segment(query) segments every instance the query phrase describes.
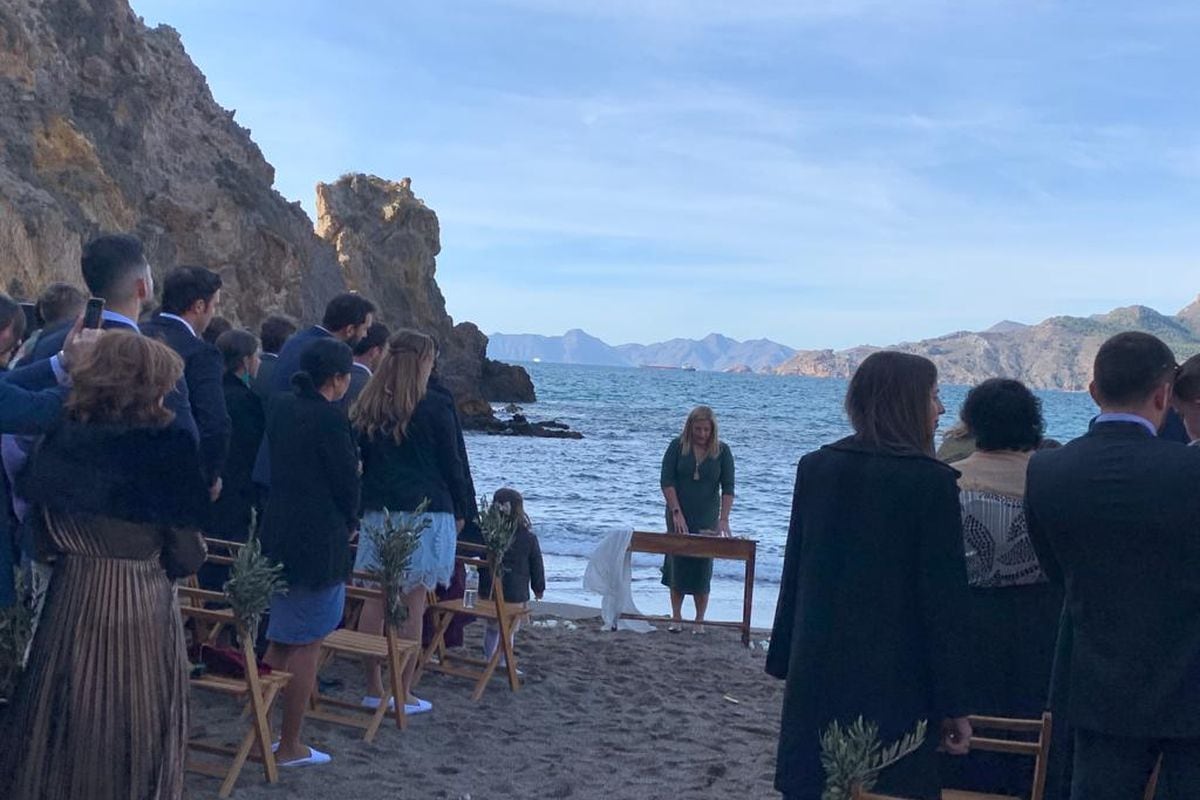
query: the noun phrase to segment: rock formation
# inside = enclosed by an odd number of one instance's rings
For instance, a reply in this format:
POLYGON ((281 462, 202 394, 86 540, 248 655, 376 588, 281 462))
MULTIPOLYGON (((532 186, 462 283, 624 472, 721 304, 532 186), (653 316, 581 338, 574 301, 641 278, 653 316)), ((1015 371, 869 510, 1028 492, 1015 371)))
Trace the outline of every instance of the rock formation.
MULTIPOLYGON (((937 363, 941 381, 954 384, 971 385, 990 377, 1014 377, 1036 388, 1082 390, 1090 383, 1094 355, 1105 339, 1121 331, 1140 330, 1159 336, 1172 347, 1181 360, 1200 351, 1200 303, 1200 299, 1174 316, 1166 316, 1146 307, 1134 306, 1084 318, 1059 316, 1031 326, 1007 323, 984 332, 959 332, 913 343, 904 343, 888 348, 925 356, 937 363)), ((864 358, 883 347, 863 346, 841 351, 823 350, 800 351, 776 370, 780 374, 847 378, 864 358)))
POLYGON ((318 320, 328 298, 351 285, 375 300, 388 320, 423 327, 443 339, 445 376, 471 413, 491 412, 483 401, 494 391, 496 400, 533 400, 533 387, 524 371, 485 361, 486 339, 472 324, 452 325, 434 278, 434 258, 440 248, 436 215, 413 197, 410 186, 363 178, 346 179, 321 190, 323 237, 316 235, 308 215, 273 189, 274 170, 233 114, 215 103, 203 75, 188 57, 177 33, 166 25, 150 30, 123 0, 6 0, 0 7, 0 290, 28 298, 53 279, 80 284, 79 260, 82 243, 101 231, 131 232, 145 242, 156 276, 181 263, 199 264, 219 271, 226 286, 221 314, 252 328, 268 313, 282 311, 305 321, 318 320))
POLYGON ((446 382, 468 412, 477 413, 478 402, 485 399, 507 402, 526 402, 534 399, 532 383, 524 370, 486 359, 487 339, 471 322, 455 325, 445 309, 445 301, 435 279, 436 257, 441 250, 438 216, 413 194, 409 178, 400 183, 358 173, 343 177, 333 184, 317 184, 317 233, 336 249, 338 262, 348 286, 375 301, 381 311, 381 318, 391 326, 414 328, 433 335, 441 345, 440 368, 446 382))
POLYGON ((165 26, 149 30, 123 0, 7 0, 0 8, 0 260, 4 290, 27 296, 52 279, 78 282, 81 242, 101 231, 129 231, 141 237, 157 274, 179 263, 199 263, 218 270, 230 289, 226 314, 250 323, 276 309, 310 319, 343 284, 332 249, 314 236, 305 212, 273 190, 274 171, 244 128, 214 101, 203 75, 187 56, 176 32, 165 26))

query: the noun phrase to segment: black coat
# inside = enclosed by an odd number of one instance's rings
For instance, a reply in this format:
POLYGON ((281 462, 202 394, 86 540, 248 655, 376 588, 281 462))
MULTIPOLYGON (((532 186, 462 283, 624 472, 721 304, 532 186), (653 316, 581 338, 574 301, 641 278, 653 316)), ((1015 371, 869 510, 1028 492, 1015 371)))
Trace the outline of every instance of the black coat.
POLYGON ((143 334, 159 340, 171 347, 184 361, 184 380, 187 387, 189 404, 199 435, 200 454, 203 473, 211 486, 221 475, 229 447, 231 419, 227 411, 222 383, 224 368, 223 358, 217 348, 197 336, 182 322, 157 314, 153 318, 139 325, 143 334))
POLYGON ((223 489, 214 507, 209 532, 217 537, 246 541, 251 521, 251 510, 257 502, 257 488, 252 481, 252 471, 255 459, 266 429, 265 414, 262 402, 249 386, 234 374, 226 372, 223 378, 224 399, 231 422, 231 433, 229 450, 223 473, 223 489))
POLYGON ((473 505, 473 497, 460 456, 455 412, 452 402, 438 392, 428 391, 414 410, 402 443, 398 444, 392 435, 380 434, 360 437, 363 466, 363 506, 365 510, 413 511, 427 497, 430 502, 427 511, 452 513, 461 518, 465 508, 473 505))
POLYGON ((1200 735, 1200 582, 1200 449, 1158 439, 1139 423, 1109 422, 1094 425, 1088 434, 1057 450, 1037 453, 1028 468, 1026 506, 1031 538, 1048 578, 1066 586, 1066 609, 1054 679, 1056 708, 1065 702, 1067 720, 1074 727, 1125 737, 1182 738, 1200 735))
POLYGON ((427 390, 439 394, 449 402, 453 418, 459 456, 470 499, 467 507, 456 509, 456 517, 464 519, 466 523, 463 534, 471 538, 477 538, 482 541, 476 523, 478 512, 475 500, 477 496, 469 461, 461 420, 458 413, 456 399, 451 391, 443 386, 436 374, 430 377, 427 390))
POLYGON ((298 390, 273 397, 268 410, 266 438, 272 481, 263 520, 261 538, 264 553, 283 564, 285 577, 290 584, 317 590, 348 578, 351 566, 349 538, 357 526, 360 487, 358 471, 358 452, 345 412, 315 392, 298 390))
MULTIPOLYGON (((544 564, 537 536, 526 526, 522 525, 517 531, 513 541, 503 560, 504 572, 502 583, 505 601, 513 603, 529 602, 531 588, 534 595, 541 596, 546 589, 544 564)), ((489 598, 492 591, 492 577, 489 569, 482 569, 480 573, 479 593, 481 598, 489 598)))
POLYGON ((17 488, 23 499, 41 508, 78 514, 93 514, 131 522, 197 529, 206 526, 210 507, 207 489, 202 480, 193 439, 178 428, 146 428, 65 421, 43 439, 18 477, 17 488))
MULTIPOLYGON (((963 683, 967 582, 956 471, 926 455, 876 451, 849 438, 805 456, 798 466, 780 593, 766 669, 786 682, 775 786, 790 797, 819 798, 824 784, 818 739, 832 721, 853 722, 859 715, 878 724, 882 741, 892 742, 926 719, 933 734, 944 718, 968 714, 963 683)), ((923 754, 933 778, 906 787, 913 795, 936 796, 936 763, 930 750, 923 754)))
POLYGON ((356 361, 352 366, 350 384, 346 393, 340 404, 348 411, 358 397, 369 381, 371 377, 371 373, 368 368, 356 361))

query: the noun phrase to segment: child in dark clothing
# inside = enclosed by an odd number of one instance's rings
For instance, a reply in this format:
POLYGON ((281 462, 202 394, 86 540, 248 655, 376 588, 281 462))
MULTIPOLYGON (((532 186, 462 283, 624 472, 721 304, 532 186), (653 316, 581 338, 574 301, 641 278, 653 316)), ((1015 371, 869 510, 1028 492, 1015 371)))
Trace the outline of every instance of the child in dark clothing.
MULTIPOLYGON (((513 542, 503 560, 504 573, 502 580, 502 588, 506 603, 528 603, 531 589, 538 600, 542 599, 545 589, 545 572, 538 539, 531 529, 531 523, 525 512, 523 497, 518 491, 510 488, 503 488, 496 491, 493 497, 493 503, 499 506, 508 506, 508 514, 517 520, 517 529, 513 542)), ((495 620, 489 620, 484 638, 484 657, 490 659, 499 644, 499 629, 495 620)), ((486 598, 492 595, 492 577, 489 570, 482 570, 480 577, 480 596, 486 598)), ((510 632, 510 644, 519 624, 518 620, 510 632)), ((502 658, 501 666, 506 665, 502 658)))

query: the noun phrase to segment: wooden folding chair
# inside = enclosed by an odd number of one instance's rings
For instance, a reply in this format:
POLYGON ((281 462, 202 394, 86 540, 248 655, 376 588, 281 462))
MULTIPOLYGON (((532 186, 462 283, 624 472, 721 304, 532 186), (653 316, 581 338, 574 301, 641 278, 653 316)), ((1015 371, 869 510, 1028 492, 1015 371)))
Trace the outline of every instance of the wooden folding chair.
POLYGON ((241 653, 245 661, 245 677, 239 678, 207 674, 189 679, 191 688, 247 699, 250 725, 236 748, 207 739, 188 739, 189 756, 186 766, 188 770, 222 779, 218 797, 229 798, 247 759, 262 761, 267 783, 278 782, 278 770, 273 751, 269 717, 272 705, 292 675, 278 670, 265 675, 259 672, 253 644, 247 631, 238 624, 231 610, 198 607, 181 602, 180 610, 185 619, 199 620, 216 625, 236 626, 241 645, 241 653), (227 767, 216 761, 194 759, 192 751, 211 755, 232 756, 232 762, 227 767), (251 754, 257 744, 257 753, 251 754))
MULTIPOLYGON (((355 658, 359 660, 377 660, 385 663, 389 673, 383 696, 377 708, 373 709, 352 702, 314 693, 306 716, 321 720, 364 730, 363 740, 371 743, 388 712, 389 702, 395 698, 393 714, 398 729, 407 729, 407 717, 404 708, 409 689, 403 684, 403 673, 410 661, 420 657, 420 642, 401 639, 394 625, 386 624, 383 636, 358 632, 346 627, 334 631, 323 640, 319 671, 333 658, 338 656, 355 658)), ((348 585, 346 591, 348 599, 360 601, 371 600, 383 601, 383 592, 376 588, 348 585)), ((357 617, 347 608, 347 618, 357 617)))
MULTIPOLYGON (((480 700, 499 664, 501 656, 505 659, 508 680, 512 692, 519 690, 521 683, 517 670, 517 663, 510 636, 517 621, 528 616, 528 611, 523 604, 509 604, 504 599, 502 581, 497 575, 492 582, 492 597, 486 600, 479 599, 473 608, 466 608, 462 599, 431 602, 435 626, 434 638, 424 651, 412 683, 418 683, 425 669, 475 680, 472 700, 480 700), (485 660, 448 652, 445 644, 445 634, 456 615, 462 615, 496 621, 499 631, 499 645, 489 659, 485 660)), ((476 557, 484 547, 460 541, 458 549, 469 554, 455 557, 466 566, 474 566, 478 569, 491 569, 486 559, 476 557)))
POLYGON ((1161 754, 1156 762, 1155 766, 1147 785, 1144 795, 1144 800, 1155 800, 1162 764, 1161 754))
MULTIPOLYGON (((1029 800, 1043 800, 1052 727, 1052 715, 1046 711, 1039 720, 1031 720, 976 716, 969 717, 974 732, 970 741, 971 750, 1030 756, 1035 759, 1033 780, 1029 800), (978 735, 978 731, 1006 732, 1026 735, 1037 734, 1036 739, 1003 739, 978 735)), ((953 789, 943 789, 941 797, 945 800, 1022 800, 1013 796, 973 792, 953 789)), ((858 786, 852 793, 852 800, 904 800, 895 797, 862 791, 858 786)))

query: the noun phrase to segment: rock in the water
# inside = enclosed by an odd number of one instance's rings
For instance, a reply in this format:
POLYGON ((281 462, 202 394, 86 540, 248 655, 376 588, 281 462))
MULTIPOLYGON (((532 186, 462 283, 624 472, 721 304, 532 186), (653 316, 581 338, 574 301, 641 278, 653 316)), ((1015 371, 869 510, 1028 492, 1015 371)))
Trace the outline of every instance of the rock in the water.
POLYGON ((441 247, 438 215, 413 193, 409 179, 399 182, 355 173, 317 187, 318 234, 336 249, 340 269, 351 287, 375 301, 388 325, 414 328, 435 336, 441 347, 439 373, 464 408, 481 400, 534 401, 533 385, 523 369, 486 360, 487 337, 472 323, 453 324, 435 279, 436 259, 441 247))
POLYGON ((502 420, 490 414, 480 414, 463 417, 463 425, 466 430, 480 431, 491 435, 514 436, 523 436, 543 438, 572 439, 576 440, 584 438, 582 433, 571 430, 569 426, 557 421, 547 421, 531 422, 522 414, 516 414, 509 420, 502 420))
POLYGON ((250 324, 279 309, 303 318, 318 316, 327 298, 344 287, 332 248, 315 236, 308 215, 273 189, 274 171, 250 137, 212 97, 204 77, 185 52, 177 33, 166 25, 150 30, 122 0, 8 0, 0 6, 0 251, 4 290, 29 297, 54 279, 80 284, 79 260, 82 243, 101 231, 131 232, 142 238, 157 276, 178 263, 199 263, 220 271, 227 288, 224 315, 250 324))

